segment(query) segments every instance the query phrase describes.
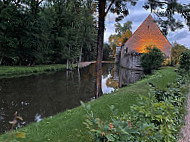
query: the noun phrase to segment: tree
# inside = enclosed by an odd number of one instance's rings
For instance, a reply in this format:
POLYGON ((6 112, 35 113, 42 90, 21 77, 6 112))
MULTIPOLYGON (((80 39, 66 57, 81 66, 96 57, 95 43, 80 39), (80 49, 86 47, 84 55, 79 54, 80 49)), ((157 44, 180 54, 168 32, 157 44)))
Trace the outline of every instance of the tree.
POLYGON ((16 5, 12 3, 10 2, 12 1, 0 1, 0 65, 4 63, 5 62, 11 62, 18 57, 14 54, 15 49, 17 48, 18 42, 14 35, 14 28, 16 24, 16 27, 19 23, 20 25, 20 19, 19 21, 18 17, 22 17, 17 9, 16 5))
POLYGON ((172 64, 175 65, 179 63, 180 57, 183 51, 186 50, 186 47, 182 45, 180 45, 176 43, 175 42, 173 49, 172 47, 171 58, 172 64))
POLYGON ((131 28, 132 30, 132 21, 127 21, 127 22, 123 24, 123 26, 119 23, 115 24, 115 32, 118 34, 110 35, 109 40, 110 45, 112 50, 113 50, 113 54, 115 57, 116 51, 116 47, 118 46, 122 46, 132 35, 131 28))
POLYGON ((111 52, 111 48, 110 48, 109 44, 104 44, 103 53, 103 59, 104 61, 109 60, 110 57, 109 56, 111 52))
POLYGON ((64 0, 50 0, 46 1, 42 0, 0 0, 0 64, 7 65, 24 65, 31 66, 37 64, 64 63, 70 63, 78 61, 80 55, 80 49, 83 49, 84 57, 89 58, 94 58, 94 54, 97 52, 89 53, 95 50, 97 31, 95 25, 95 19, 93 15, 93 0, 70 1, 64 0))
POLYGON ((164 60, 164 56, 162 52, 158 48, 154 47, 152 48, 148 47, 147 49, 147 53, 144 53, 141 58, 141 66, 143 67, 144 71, 147 74, 149 74, 153 71, 151 70, 155 70, 159 68, 163 62, 164 60))
POLYGON ((96 44, 97 32, 95 22, 96 22, 94 17, 93 16, 93 0, 88 0, 83 2, 83 8, 81 9, 80 20, 80 28, 79 33, 81 33, 80 36, 81 37, 80 40, 81 43, 80 52, 79 62, 81 62, 83 57, 83 60, 91 60, 95 59, 96 51, 96 44))
POLYGON ((3 54, 3 64, 12 65, 18 64, 23 65, 31 65, 35 63, 35 58, 39 58, 39 54, 38 50, 42 41, 40 37, 41 37, 41 28, 42 26, 40 16, 39 14, 41 9, 40 5, 42 1, 36 0, 35 2, 34 0, 22 1, 11 0, 9 1, 5 1, 1 2, 0 10, 2 15, 1 14, 0 20, 3 28, 0 28, 1 37, 2 39, 4 35, 4 40, 1 40, 6 42, 1 45, 0 49, 6 48, 6 54, 3 54))
POLYGON ((126 42, 132 35, 132 32, 129 30, 125 30, 127 31, 123 32, 119 40, 120 40, 120 45, 123 46, 126 42))
MULTIPOLYGON (((101 96, 102 95, 102 91, 101 84, 102 79, 101 75, 102 73, 101 68, 102 70, 102 66, 101 59, 102 61, 104 33, 105 18, 108 12, 110 11, 117 14, 119 16, 116 18, 116 22, 122 19, 129 14, 129 12, 127 8, 127 2, 129 2, 133 5, 135 5, 138 0, 98 0, 98 41, 97 45, 98 49, 97 55, 96 72, 97 72, 95 88, 95 98, 97 98, 101 96), (107 10, 106 9, 106 5, 108 5, 107 10)), ((152 12, 154 10, 156 14, 160 17, 166 17, 163 19, 160 18, 160 23, 163 23, 164 30, 166 31, 169 29, 174 30, 181 27, 182 23, 183 22, 177 21, 175 20, 174 15, 175 13, 179 13, 185 20, 186 18, 186 23, 189 27, 190 30, 190 20, 189 15, 190 5, 184 5, 180 3, 177 2, 177 0, 168 1, 170 0, 165 1, 157 0, 149 0, 145 3, 144 7, 145 9, 149 9, 150 8, 152 12), (160 8, 161 10, 157 9, 160 8)))
POLYGON ((130 31, 132 30, 132 21, 128 21, 124 23, 123 26, 119 23, 116 23, 115 26, 115 32, 119 34, 117 35, 121 35, 124 34, 127 30, 130 31))
POLYGON ((188 49, 186 49, 181 55, 179 63, 180 65, 180 69, 184 69, 187 73, 188 72, 190 71, 190 50, 188 49))
POLYGON ((121 45, 120 42, 119 38, 120 40, 120 36, 118 35, 110 35, 109 38, 109 42, 112 52, 113 50, 113 54, 115 57, 116 53, 116 47, 121 45))

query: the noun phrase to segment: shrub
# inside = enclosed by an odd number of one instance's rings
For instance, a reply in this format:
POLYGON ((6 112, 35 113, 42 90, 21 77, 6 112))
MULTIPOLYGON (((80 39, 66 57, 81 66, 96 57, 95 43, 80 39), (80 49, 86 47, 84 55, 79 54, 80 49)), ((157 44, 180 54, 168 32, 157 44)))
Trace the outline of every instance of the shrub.
POLYGON ((175 65, 179 63, 180 57, 182 53, 182 52, 186 50, 186 47, 182 45, 175 43, 173 49, 172 47, 171 56, 172 65, 175 65))
POLYGON ((141 96, 138 105, 133 105, 129 114, 123 114, 119 116, 113 106, 110 107, 112 111, 111 121, 103 121, 95 117, 93 113, 90 109, 90 105, 86 106, 83 104, 87 112, 87 118, 84 123, 87 127, 91 136, 92 136, 93 141, 102 142, 112 141, 117 142, 140 141, 153 142, 151 141, 163 142, 163 141, 167 142, 171 141, 176 142, 178 141, 178 135, 183 123, 185 109, 184 111, 184 105, 185 97, 184 95, 187 90, 188 81, 186 77, 179 76, 177 80, 173 84, 168 84, 168 88, 165 90, 161 90, 155 87, 154 85, 150 86, 150 93, 146 96, 141 96))
POLYGON ((149 74, 153 71, 152 70, 158 69, 161 65, 164 60, 164 58, 163 54, 158 48, 154 47, 152 48, 147 48, 148 52, 143 54, 141 58, 141 65, 144 69, 144 72, 148 74, 149 74))
POLYGON ((170 58, 166 58, 162 64, 162 66, 172 66, 172 60, 170 58))
POLYGON ((185 50, 181 55, 180 62, 179 60, 180 68, 181 69, 183 69, 188 72, 190 71, 190 50, 185 50))

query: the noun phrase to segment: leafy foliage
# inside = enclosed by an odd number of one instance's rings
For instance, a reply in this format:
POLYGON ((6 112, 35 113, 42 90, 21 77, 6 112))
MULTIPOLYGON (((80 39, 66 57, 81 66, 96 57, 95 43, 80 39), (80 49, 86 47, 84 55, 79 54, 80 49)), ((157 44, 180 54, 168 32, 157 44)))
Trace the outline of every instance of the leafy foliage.
POLYGON ((180 66, 180 69, 184 69, 187 73, 188 72, 190 71, 190 50, 189 49, 185 50, 182 54, 179 62, 180 66))
POLYGON ((132 21, 128 21, 124 23, 123 26, 119 23, 116 23, 115 26, 115 31, 118 35, 122 36, 120 35, 123 34, 128 30, 131 31, 132 29, 132 21))
POLYGON ((180 45, 176 43, 172 49, 171 56, 172 64, 175 65, 178 63, 179 63, 180 57, 183 51, 186 50, 186 47, 182 45, 180 45))
POLYGON ((118 46, 122 46, 132 35, 131 28, 132 30, 132 21, 127 21, 127 22, 123 24, 123 26, 119 23, 115 24, 115 30, 117 34, 111 35, 109 37, 109 41, 112 51, 113 49, 113 54, 115 57, 116 51, 116 47, 118 46))
POLYGON ((173 65, 172 62, 171 58, 166 58, 162 64, 162 66, 172 66, 173 65))
POLYGON ((141 64, 144 69, 145 73, 151 73, 152 71, 153 70, 158 69, 161 65, 164 60, 164 56, 163 54, 158 48, 154 47, 152 48, 147 48, 147 53, 144 53, 141 58, 141 64))
POLYGON ((150 90, 148 96, 141 96, 138 105, 133 105, 129 114, 124 114, 120 116, 117 115, 117 110, 114 109, 114 106, 111 106, 112 113, 111 120, 106 122, 102 121, 98 118, 95 117, 92 111, 90 111, 90 105, 86 106, 82 103, 82 104, 87 112, 87 118, 84 123, 89 131, 89 133, 92 137, 92 140, 101 142, 110 141, 118 142, 121 141, 125 142, 130 141, 146 141, 150 142, 155 141, 160 142, 164 141, 168 142, 173 141, 173 142, 178 141, 178 134, 183 124, 184 112, 185 94, 187 90, 188 81, 187 77, 179 76, 177 80, 173 83, 168 85, 165 91, 157 88, 153 85, 150 86, 150 90))
POLYGON ((110 48, 109 44, 104 44, 103 53, 103 60, 105 61, 110 59, 110 56, 109 56, 111 52, 111 48, 110 48))
POLYGON ((156 21, 160 24, 160 25, 162 32, 165 35, 167 35, 169 30, 174 31, 177 29, 183 28, 183 22, 174 18, 175 13, 177 13, 181 15, 185 20, 186 18, 186 25, 190 27, 189 14, 188 14, 190 10, 190 5, 188 4, 179 3, 177 0, 173 0, 171 1, 167 0, 163 2, 164 1, 158 0, 148 0, 143 7, 146 9, 151 9, 152 12, 154 10, 156 14, 159 18, 160 19, 156 21), (162 10, 163 8, 165 9, 164 11, 162 10))
MULTIPOLYGON (((67 59, 70 62, 76 62, 80 54, 84 57, 86 56, 95 57, 94 55, 88 54, 92 51, 96 51, 96 41, 93 39, 96 39, 96 33, 95 20, 93 16, 92 8, 92 4, 93 4, 91 0, 83 1, 70 1, 62 0, 64 1, 56 0, 47 1, 35 0, 22 0, 20 1, 10 0, 8 1, 0 1, 0 42, 0 64, 7 65, 23 65, 32 66, 36 64, 40 64, 59 63, 65 63, 67 59), (84 55, 79 51, 83 51, 84 55)), ((93 52, 94 54, 97 52, 93 52)))

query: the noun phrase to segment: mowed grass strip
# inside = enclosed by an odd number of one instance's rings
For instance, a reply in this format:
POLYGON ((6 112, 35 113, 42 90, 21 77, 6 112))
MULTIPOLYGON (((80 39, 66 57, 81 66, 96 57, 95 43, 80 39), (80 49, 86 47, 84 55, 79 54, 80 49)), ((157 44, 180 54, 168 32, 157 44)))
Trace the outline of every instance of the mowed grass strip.
MULTIPOLYGON (((84 124, 83 123, 86 118, 84 109, 81 106, 58 114, 50 118, 47 118, 38 123, 34 123, 29 125, 24 128, 17 130, 26 133, 26 139, 20 139, 21 142, 49 142, 47 141, 56 142, 87 142, 91 141, 90 136, 84 124)), ((136 104, 139 97, 139 95, 147 95, 149 88, 148 82, 152 82, 156 87, 165 88, 167 84, 174 81, 177 76, 178 75, 174 72, 174 68, 170 67, 165 67, 157 71, 155 71, 154 75, 148 76, 134 84, 120 89, 112 94, 104 95, 98 99, 92 102, 89 102, 95 115, 103 120, 110 120, 110 106, 113 105, 119 110, 119 114, 124 113, 129 113, 131 105, 136 104)), ((1 138, 6 136, 4 134, 1 138)))
MULTIPOLYGON (((0 79, 5 78, 10 78, 23 76, 27 76, 37 74, 41 74, 41 73, 57 71, 64 70, 66 69, 66 65, 64 64, 54 64, 50 65, 38 65, 30 67, 24 66, 0 66, 0 79)), ((72 66, 75 67, 75 65, 72 66)))

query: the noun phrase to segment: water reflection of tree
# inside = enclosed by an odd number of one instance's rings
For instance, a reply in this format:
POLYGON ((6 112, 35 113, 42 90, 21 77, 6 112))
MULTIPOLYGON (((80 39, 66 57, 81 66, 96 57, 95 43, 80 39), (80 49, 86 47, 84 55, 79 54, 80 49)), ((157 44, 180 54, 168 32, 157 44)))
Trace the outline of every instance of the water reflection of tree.
POLYGON ((111 76, 110 78, 107 79, 106 84, 107 86, 112 88, 117 89, 119 88, 119 83, 118 82, 113 80, 111 76))
MULTIPOLYGON (((80 69, 80 72, 76 70, 68 72, 59 72, 52 74, 42 74, 44 75, 26 77, 10 79, 0 80, 0 127, 0 133, 4 131, 10 129, 9 120, 12 120, 13 114, 18 110, 19 115, 23 117, 25 124, 24 125, 34 121, 36 121, 63 111, 74 107, 80 105, 79 101, 81 100, 86 101, 90 100, 94 96, 93 91, 94 93, 95 73, 95 63, 90 66, 85 68, 80 69)), ((105 75, 109 73, 113 66, 109 64, 104 67, 105 75)))
POLYGON ((102 65, 102 76, 104 76, 104 77, 108 75, 109 69, 107 64, 106 63, 103 67, 102 65))
POLYGON ((118 82, 114 80, 114 71, 115 71, 113 66, 107 66, 108 68, 107 69, 109 73, 111 76, 107 79, 106 84, 107 86, 112 88, 117 89, 119 88, 119 83, 118 82))
POLYGON ((115 69, 114 66, 111 71, 112 80, 113 78, 114 80, 114 75, 115 69))

